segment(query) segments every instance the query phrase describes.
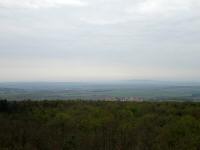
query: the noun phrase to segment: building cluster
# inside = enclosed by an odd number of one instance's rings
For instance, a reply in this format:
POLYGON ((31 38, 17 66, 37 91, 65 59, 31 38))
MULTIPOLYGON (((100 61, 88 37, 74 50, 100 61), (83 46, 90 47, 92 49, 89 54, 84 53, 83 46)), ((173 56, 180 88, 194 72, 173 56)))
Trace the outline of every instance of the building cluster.
POLYGON ((136 96, 128 97, 116 97, 108 96, 110 97, 106 97, 105 100, 108 101, 131 101, 140 102, 144 101, 144 99, 140 97, 134 97, 136 96))

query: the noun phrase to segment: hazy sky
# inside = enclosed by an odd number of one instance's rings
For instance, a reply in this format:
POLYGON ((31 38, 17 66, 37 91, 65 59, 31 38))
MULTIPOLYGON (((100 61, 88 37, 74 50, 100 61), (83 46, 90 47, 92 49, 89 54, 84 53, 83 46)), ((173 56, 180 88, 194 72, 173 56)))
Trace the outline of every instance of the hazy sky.
POLYGON ((0 81, 74 81, 95 80, 142 79, 151 79, 198 80, 200 77, 200 0, 0 0, 0 81))

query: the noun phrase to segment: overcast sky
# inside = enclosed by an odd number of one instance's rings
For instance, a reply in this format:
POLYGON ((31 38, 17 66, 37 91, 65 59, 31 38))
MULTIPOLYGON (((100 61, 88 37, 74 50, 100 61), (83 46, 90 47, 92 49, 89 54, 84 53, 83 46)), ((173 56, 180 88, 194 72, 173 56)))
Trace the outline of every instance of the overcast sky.
POLYGON ((0 0, 0 81, 75 81, 98 80, 115 80, 138 79, 180 80, 200 80, 200 0, 0 0))

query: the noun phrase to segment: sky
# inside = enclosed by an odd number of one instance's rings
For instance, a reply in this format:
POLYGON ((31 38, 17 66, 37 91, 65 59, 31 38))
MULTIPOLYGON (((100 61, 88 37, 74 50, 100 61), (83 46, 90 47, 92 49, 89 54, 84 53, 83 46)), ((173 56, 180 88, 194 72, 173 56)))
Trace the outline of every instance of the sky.
POLYGON ((106 80, 124 80, 137 79, 170 80, 199 80, 200 76, 200 0, 0 0, 0 81, 71 81, 106 80))

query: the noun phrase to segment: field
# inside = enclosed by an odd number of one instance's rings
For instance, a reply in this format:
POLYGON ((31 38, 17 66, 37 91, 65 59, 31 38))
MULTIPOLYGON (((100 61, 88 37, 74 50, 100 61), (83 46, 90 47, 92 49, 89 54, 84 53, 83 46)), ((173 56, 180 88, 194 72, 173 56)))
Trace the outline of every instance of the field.
POLYGON ((200 144, 200 104, 188 102, 181 103, 173 102, 119 102, 97 101, 12 101, 0 100, 0 121, 1 125, 0 130, 0 149, 3 150, 82 150, 199 150, 200 144))
POLYGON ((0 98, 10 100, 25 100, 29 99, 36 100, 70 100, 74 99, 91 100, 103 100, 107 99, 112 100, 121 100, 125 98, 129 100, 134 100, 134 98, 139 98, 146 101, 156 100, 157 101, 173 100, 180 101, 200 101, 200 83, 178 83, 174 82, 170 83, 166 82, 150 81, 127 81, 125 82, 101 83, 67 83, 63 82, 59 83, 0 83, 0 98))

